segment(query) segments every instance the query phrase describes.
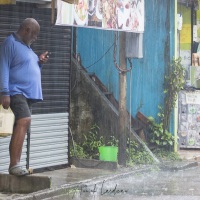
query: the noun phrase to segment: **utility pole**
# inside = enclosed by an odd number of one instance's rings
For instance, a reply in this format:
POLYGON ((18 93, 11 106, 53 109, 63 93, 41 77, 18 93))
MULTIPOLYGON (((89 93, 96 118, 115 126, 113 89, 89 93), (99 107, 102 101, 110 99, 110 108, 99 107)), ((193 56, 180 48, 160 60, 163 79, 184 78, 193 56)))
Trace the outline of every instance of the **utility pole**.
POLYGON ((119 144, 118 161, 119 165, 126 166, 127 155, 126 154, 127 136, 126 131, 127 133, 127 120, 126 101, 126 66, 125 47, 125 40, 126 40, 125 36, 125 32, 121 32, 120 35, 120 52, 119 50, 120 56, 120 65, 121 73, 119 73, 119 89, 120 87, 119 96, 119 124, 118 122, 119 128, 118 127, 119 132, 118 134, 119 136, 119 144))

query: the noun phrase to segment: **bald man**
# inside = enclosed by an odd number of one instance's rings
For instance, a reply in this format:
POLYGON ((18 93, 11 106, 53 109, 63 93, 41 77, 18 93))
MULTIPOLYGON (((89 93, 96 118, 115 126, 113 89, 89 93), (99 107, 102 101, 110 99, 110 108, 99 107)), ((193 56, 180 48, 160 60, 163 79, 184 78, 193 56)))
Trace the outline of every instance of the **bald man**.
POLYGON ((47 56, 48 52, 43 53, 42 55, 38 56, 34 53, 30 46, 34 42, 35 42, 40 31, 40 25, 35 19, 31 18, 26 18, 22 23, 17 31, 6 38, 1 45, 0 54, 0 89, 1 103, 4 109, 8 109, 10 107, 13 112, 15 116, 15 122, 9 148, 10 158, 9 173, 13 175, 19 176, 28 175, 28 170, 23 168, 20 164, 20 160, 21 156, 24 139, 31 122, 31 104, 42 100, 41 73, 41 64, 47 62, 48 58, 47 56))

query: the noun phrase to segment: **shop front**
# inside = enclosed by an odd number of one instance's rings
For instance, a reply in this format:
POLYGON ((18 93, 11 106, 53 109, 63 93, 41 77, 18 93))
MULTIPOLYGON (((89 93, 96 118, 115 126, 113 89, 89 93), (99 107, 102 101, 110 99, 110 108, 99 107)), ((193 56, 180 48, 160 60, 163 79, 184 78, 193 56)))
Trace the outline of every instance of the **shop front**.
POLYGON ((178 54, 182 59, 182 63, 186 69, 186 84, 184 90, 181 91, 179 95, 178 106, 178 127, 179 147, 185 149, 183 148, 192 149, 200 149, 200 44, 200 20, 199 1, 197 0, 190 1, 186 0, 178 0, 178 13, 177 17, 178 25, 178 54))
MULTIPOLYGON (((1 26, 0 33, 0 44, 6 36, 15 31, 16 31, 20 24, 25 18, 32 17, 38 21, 41 27, 40 33, 36 42, 32 46, 32 48, 38 55, 42 52, 47 51, 51 52, 49 60, 42 68, 42 73, 43 101, 34 105, 32 111, 32 121, 30 134, 28 133, 23 146, 23 151, 20 163, 28 168, 37 169, 61 165, 68 165, 68 135, 69 113, 70 85, 71 48, 71 27, 65 27, 52 25, 51 21, 52 19, 52 10, 50 4, 51 1, 31 1, 34 3, 28 3, 20 1, 16 1, 15 4, 7 5, 0 5, 0 22, 1 26)), ((7 172, 9 164, 9 147, 10 137, 6 137, 4 138, 0 138, 0 172, 7 172)))

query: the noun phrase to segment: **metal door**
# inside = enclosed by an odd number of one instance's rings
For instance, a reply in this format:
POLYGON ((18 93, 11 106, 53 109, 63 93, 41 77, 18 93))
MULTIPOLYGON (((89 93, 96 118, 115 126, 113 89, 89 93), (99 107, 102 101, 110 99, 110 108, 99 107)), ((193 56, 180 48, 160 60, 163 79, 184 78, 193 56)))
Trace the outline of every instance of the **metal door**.
MULTIPOLYGON (((53 166, 57 165, 68 164, 68 135, 69 113, 70 85, 71 45, 71 27, 65 27, 55 26, 51 24, 51 8, 38 8, 37 4, 23 3, 18 3, 15 5, 0 6, 0 22, 1 26, 0 33, 0 44, 6 36, 15 31, 16 31, 20 24, 25 18, 32 17, 38 21, 41 27, 40 33, 36 42, 32 46, 32 48, 38 55, 45 51, 51 52, 50 58, 48 63, 43 65, 42 72, 42 79, 43 95, 44 101, 34 104, 32 110, 32 120, 30 137, 27 137, 24 143, 21 164, 35 169, 53 166)), ((5 138, 0 138, 0 172, 6 172, 9 164, 9 153, 8 149, 10 137, 5 138)))

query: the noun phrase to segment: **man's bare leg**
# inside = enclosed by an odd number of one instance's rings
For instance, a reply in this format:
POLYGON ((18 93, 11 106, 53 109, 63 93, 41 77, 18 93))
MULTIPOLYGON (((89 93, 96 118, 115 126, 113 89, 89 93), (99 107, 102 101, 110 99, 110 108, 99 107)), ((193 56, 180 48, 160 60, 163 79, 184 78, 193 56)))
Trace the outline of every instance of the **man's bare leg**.
POLYGON ((20 163, 20 161, 22 150, 23 144, 27 130, 29 127, 31 122, 31 118, 29 117, 25 118, 23 118, 16 121, 13 129, 13 133, 11 139, 9 148, 10 154, 10 164, 9 168, 13 167, 14 166, 19 163, 20 163))

